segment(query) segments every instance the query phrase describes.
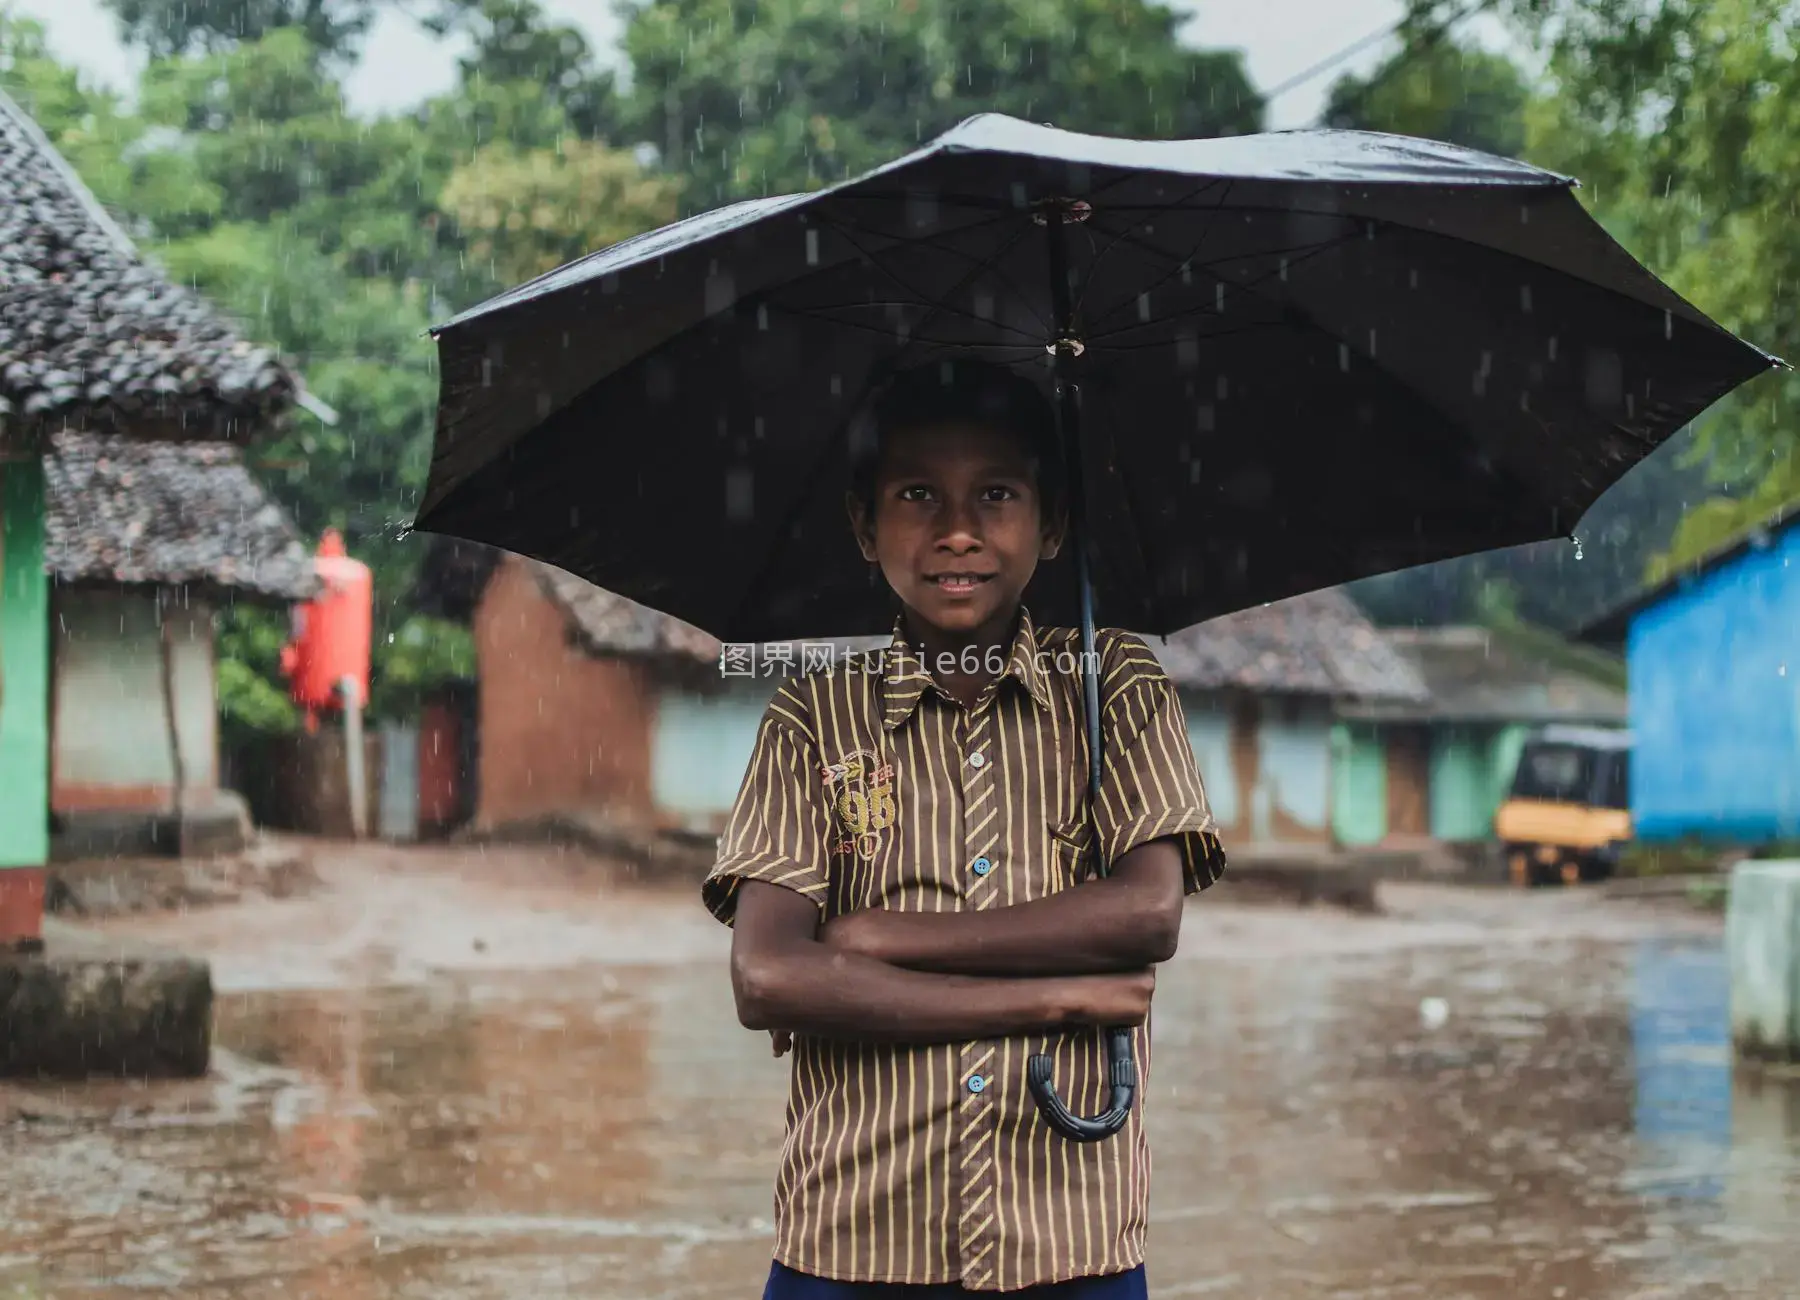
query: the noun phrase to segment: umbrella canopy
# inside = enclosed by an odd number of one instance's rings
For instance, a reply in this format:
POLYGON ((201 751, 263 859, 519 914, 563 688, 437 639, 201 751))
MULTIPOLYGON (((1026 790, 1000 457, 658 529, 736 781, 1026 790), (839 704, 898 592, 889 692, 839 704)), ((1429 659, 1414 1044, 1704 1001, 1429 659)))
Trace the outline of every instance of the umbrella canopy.
MULTIPOLYGON (((882 632, 892 623, 888 593, 873 588, 845 521, 850 422, 871 389, 894 370, 954 352, 1014 365, 1050 384, 1059 331, 1046 259, 1046 203, 1065 213, 1070 346, 1081 351, 1083 474, 1101 621, 1161 634, 1245 607, 1417 563, 1571 534, 1585 509, 1630 467, 1741 382, 1778 362, 1722 330, 1629 257, 1579 206, 1567 177, 1444 144, 1358 132, 1308 131, 1197 141, 1127 141, 1080 135, 987 114, 868 176, 815 193, 740 203, 619 244, 493 299, 439 328, 443 389, 431 476, 417 526, 531 555, 735 642, 882 632)), ((1068 558, 1045 566, 1028 597, 1042 622, 1074 622, 1077 584, 1068 558)))

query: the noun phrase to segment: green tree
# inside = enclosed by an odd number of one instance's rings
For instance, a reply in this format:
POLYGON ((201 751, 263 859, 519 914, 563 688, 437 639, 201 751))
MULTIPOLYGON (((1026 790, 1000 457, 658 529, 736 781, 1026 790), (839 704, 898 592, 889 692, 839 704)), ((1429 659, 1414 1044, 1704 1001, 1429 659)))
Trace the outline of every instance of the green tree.
POLYGON ((275 31, 292 30, 302 34, 310 47, 323 56, 341 61, 349 60, 375 17, 378 0, 103 0, 116 17, 125 40, 159 57, 214 51, 262 39, 275 31))
MULTIPOLYGON (((494 85, 538 88, 544 101, 554 106, 574 132, 586 139, 618 140, 620 125, 614 76, 597 64, 592 47, 581 30, 550 20, 536 0, 440 0, 439 8, 425 17, 424 26, 442 36, 458 36, 468 41, 470 50, 457 61, 463 89, 494 85)), ((512 144, 535 143, 507 135, 512 144)))
POLYGON ((1516 158, 1524 149, 1526 132, 1526 108, 1531 95, 1523 73, 1509 58, 1435 36, 1437 29, 1427 28, 1402 43, 1398 51, 1366 77, 1347 75, 1333 83, 1320 123, 1330 127, 1379 131, 1437 140, 1516 158))
POLYGON ((633 75, 624 121, 637 137, 657 145, 667 167, 689 176, 689 207, 703 209, 734 198, 815 188, 896 157, 966 117, 989 109, 1087 132, 1160 137, 1210 136, 1253 130, 1261 110, 1237 53, 1195 50, 1180 41, 1180 16, 1156 0, 993 0, 977 8, 954 0, 654 0, 633 10, 623 40, 633 75))
MULTIPOLYGON (((406 601, 424 540, 404 537, 428 464, 438 383, 429 324, 517 279, 672 217, 678 177, 646 174, 632 155, 591 139, 611 90, 584 42, 549 21, 531 0, 458 1, 469 47, 454 90, 410 112, 363 118, 347 111, 341 81, 350 46, 322 47, 303 21, 221 28, 205 4, 189 10, 197 32, 181 39, 130 29, 151 55, 130 111, 117 98, 91 89, 47 53, 40 28, 0 17, 0 82, 18 97, 150 256, 239 319, 246 333, 279 346, 341 418, 334 427, 303 417, 252 452, 255 465, 307 535, 334 525, 376 574, 377 620, 374 710, 408 708, 433 676, 454 671, 466 656, 447 630, 413 620, 406 601)), ((228 725, 241 731, 291 725, 274 659, 281 625, 262 611, 238 610, 220 636, 221 698, 228 725)), ((320 6, 335 17, 355 7, 320 6)))
MULTIPOLYGON (((1544 52, 1555 92, 1534 108, 1530 124, 1530 144, 1539 160, 1587 178, 1586 198, 1600 219, 1674 287, 1734 331, 1781 356, 1800 356, 1800 306, 1788 289, 1800 283, 1800 244, 1791 233, 1800 201, 1800 14, 1782 0, 1510 0, 1510 12, 1544 52)), ((1796 379, 1785 375, 1760 379, 1701 424, 1693 454, 1710 472, 1715 492, 1685 516, 1666 551, 1653 561, 1651 577, 1678 567, 1780 508, 1800 501, 1800 442, 1794 438, 1796 379)))
POLYGON ((588 253, 675 219, 679 185, 667 175, 647 174, 631 154, 573 138, 556 149, 521 150, 508 144, 487 144, 448 178, 440 200, 445 212, 455 219, 468 245, 469 257, 487 265, 499 280, 517 284, 588 253))

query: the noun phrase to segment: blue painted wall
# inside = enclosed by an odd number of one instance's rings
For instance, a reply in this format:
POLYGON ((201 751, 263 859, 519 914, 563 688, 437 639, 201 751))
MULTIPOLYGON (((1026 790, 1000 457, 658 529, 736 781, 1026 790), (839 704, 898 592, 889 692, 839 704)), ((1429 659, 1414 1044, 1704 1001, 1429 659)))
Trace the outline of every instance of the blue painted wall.
POLYGON ((1800 528, 1790 528, 1767 543, 1697 578, 1632 619, 1627 646, 1634 753, 1631 771, 1631 804, 1636 835, 1646 840, 1704 837, 1751 843, 1800 835, 1800 528))

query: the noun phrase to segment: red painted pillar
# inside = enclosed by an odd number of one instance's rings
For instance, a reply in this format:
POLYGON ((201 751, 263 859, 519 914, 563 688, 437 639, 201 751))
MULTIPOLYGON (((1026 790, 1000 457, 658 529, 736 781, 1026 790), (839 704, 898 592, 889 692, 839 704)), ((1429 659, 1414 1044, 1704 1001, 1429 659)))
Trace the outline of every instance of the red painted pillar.
POLYGON ((41 867, 14 867, 0 870, 0 949, 21 952, 39 951, 42 947, 42 922, 45 908, 46 870, 41 867))

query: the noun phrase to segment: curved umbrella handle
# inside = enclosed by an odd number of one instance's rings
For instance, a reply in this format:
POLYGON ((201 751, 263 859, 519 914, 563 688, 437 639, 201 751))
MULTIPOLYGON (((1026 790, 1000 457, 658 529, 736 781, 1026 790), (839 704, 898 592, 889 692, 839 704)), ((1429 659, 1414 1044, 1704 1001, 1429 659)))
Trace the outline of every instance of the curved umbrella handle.
POLYGON ((1042 1116, 1053 1129, 1069 1140, 1080 1142, 1095 1142, 1114 1136, 1127 1122, 1133 1102, 1137 1081, 1130 1028, 1115 1027, 1107 1030, 1108 1073, 1111 1081, 1111 1106, 1095 1117, 1076 1116, 1057 1093, 1051 1077, 1053 1060, 1048 1055, 1036 1054, 1028 1059, 1026 1073, 1028 1086, 1042 1116))

